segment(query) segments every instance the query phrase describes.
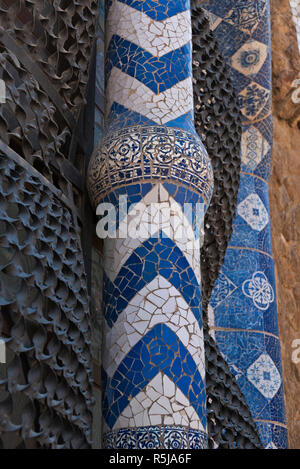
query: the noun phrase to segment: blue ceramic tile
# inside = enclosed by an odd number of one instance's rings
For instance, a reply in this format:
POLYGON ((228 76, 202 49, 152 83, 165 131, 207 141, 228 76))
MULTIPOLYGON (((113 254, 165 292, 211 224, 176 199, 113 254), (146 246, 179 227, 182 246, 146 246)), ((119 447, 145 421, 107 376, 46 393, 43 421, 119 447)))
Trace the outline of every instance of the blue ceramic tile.
POLYGON ((217 331, 216 334, 217 341, 221 351, 236 378, 239 385, 249 405, 252 415, 256 419, 274 421, 284 424, 286 420, 284 408, 282 374, 280 356, 280 345, 279 340, 266 334, 261 334, 253 332, 238 331, 232 332, 223 332, 217 331))
POLYGON ((221 327, 237 329, 259 330, 278 335, 278 324, 276 308, 274 265, 273 261, 270 257, 256 251, 229 248, 227 251, 224 265, 214 288, 210 303, 214 310, 214 322, 217 327, 221 327))
POLYGON ((129 403, 129 397, 133 398, 135 396, 144 389, 147 384, 161 371, 170 378, 187 397, 197 413, 205 429, 206 423, 205 409, 203 406, 205 391, 205 387, 202 379, 193 359, 180 341, 177 335, 164 324, 157 324, 130 350, 119 366, 113 377, 109 378, 103 369, 103 383, 105 386, 103 389, 103 415, 108 425, 112 428, 122 411, 126 408, 129 403), (145 353, 147 350, 150 357, 150 362, 145 363, 141 358, 145 353), (183 370, 181 364, 188 360, 190 365, 183 370), (129 386, 124 389, 124 382, 128 381, 129 386), (175 345, 170 349, 170 344, 175 345), (122 393, 120 390, 121 385, 122 393))
POLYGON ((169 0, 165 2, 160 3, 154 0, 144 0, 146 1, 138 0, 120 0, 121 2, 126 4, 134 8, 143 12, 149 16, 149 17, 158 21, 161 21, 171 16, 175 15, 184 11, 190 8, 190 0, 169 0))
POLYGON ((110 41, 107 53, 107 60, 106 71, 107 81, 112 67, 117 67, 123 72, 135 78, 153 91, 154 93, 159 94, 172 87, 179 82, 192 75, 191 56, 191 46, 190 42, 185 45, 158 58, 153 56, 147 51, 121 37, 114 35, 110 41))

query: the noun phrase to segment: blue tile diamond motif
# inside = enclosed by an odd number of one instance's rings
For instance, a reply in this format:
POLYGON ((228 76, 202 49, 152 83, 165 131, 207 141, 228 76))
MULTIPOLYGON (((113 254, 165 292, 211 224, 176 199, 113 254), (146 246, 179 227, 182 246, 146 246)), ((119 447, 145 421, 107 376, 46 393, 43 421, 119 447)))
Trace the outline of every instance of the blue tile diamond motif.
POLYGON ((257 82, 252 81, 249 85, 244 88, 239 95, 241 111, 244 116, 245 117, 250 120, 255 119, 267 113, 270 109, 271 104, 270 99, 271 94, 269 90, 268 90, 256 83, 257 82))
POLYGON ((250 39, 232 56, 232 67, 236 69, 239 72, 247 76, 252 76, 258 73, 264 64, 266 60, 268 52, 268 46, 252 39, 250 39))
POLYGON ((245 220, 252 229, 260 232, 264 229, 269 222, 269 215, 263 203, 260 198, 256 193, 251 193, 253 194, 248 195, 246 199, 238 205, 237 213, 245 220))
POLYGON ((254 171, 255 169, 267 155, 271 147, 267 140, 263 137, 258 129, 254 126, 250 126, 244 130, 242 137, 242 162, 245 167, 245 171, 254 171))
POLYGON ((281 386, 282 380, 279 372, 270 356, 267 354, 263 354, 247 369, 247 378, 266 399, 272 399, 276 394, 281 386))

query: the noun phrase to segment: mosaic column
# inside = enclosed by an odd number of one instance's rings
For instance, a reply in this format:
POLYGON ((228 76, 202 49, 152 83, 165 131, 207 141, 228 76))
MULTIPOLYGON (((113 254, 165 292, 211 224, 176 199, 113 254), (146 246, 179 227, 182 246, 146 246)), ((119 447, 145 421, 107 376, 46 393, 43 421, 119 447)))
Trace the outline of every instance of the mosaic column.
POLYGON ((268 186, 272 151, 272 104, 270 23, 269 0, 205 0, 201 5, 210 20, 212 30, 219 43, 220 49, 231 70, 231 76, 240 99, 240 106, 243 122, 242 145, 242 165, 236 217, 233 224, 233 233, 228 248, 224 264, 212 294, 210 305, 211 330, 221 351, 230 366, 245 397, 257 426, 264 448, 287 448, 287 438, 281 364, 281 357, 276 304, 274 265, 272 252, 268 186))
POLYGON ((200 258, 200 235, 204 214, 212 194, 213 176, 207 153, 194 129, 193 120, 193 101, 190 4, 188 0, 135 1, 131 0, 114 1, 107 2, 106 31, 106 130, 91 160, 88 177, 88 185, 92 202, 99 214, 104 214, 102 202, 115 219, 117 237, 104 239, 104 271, 103 300, 104 319, 103 342, 103 431, 105 448, 206 448, 205 373, 201 297, 200 258))

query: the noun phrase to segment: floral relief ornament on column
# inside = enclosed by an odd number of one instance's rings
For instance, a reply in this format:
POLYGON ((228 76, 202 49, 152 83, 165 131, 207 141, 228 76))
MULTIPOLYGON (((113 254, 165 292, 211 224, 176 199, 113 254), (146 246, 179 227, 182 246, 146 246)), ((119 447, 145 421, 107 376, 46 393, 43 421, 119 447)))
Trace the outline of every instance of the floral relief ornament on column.
POLYGON ((252 278, 245 281, 242 286, 243 292, 247 297, 251 298, 254 304, 258 309, 263 310, 267 310, 272 302, 273 303, 275 298, 274 291, 266 276, 263 272, 258 271, 253 274, 252 278))

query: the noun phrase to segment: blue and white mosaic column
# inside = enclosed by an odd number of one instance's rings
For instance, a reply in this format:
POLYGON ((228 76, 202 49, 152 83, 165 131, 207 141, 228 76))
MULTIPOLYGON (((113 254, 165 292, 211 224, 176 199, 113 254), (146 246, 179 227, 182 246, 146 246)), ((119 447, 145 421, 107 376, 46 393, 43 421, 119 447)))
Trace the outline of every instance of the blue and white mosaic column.
POLYGON ((105 322, 103 334, 103 431, 105 448, 203 448, 207 447, 206 422, 205 368, 201 300, 200 255, 200 233, 205 211, 209 203, 213 187, 213 174, 207 154, 193 127, 193 101, 190 4, 188 0, 115 0, 107 2, 106 33, 106 130, 92 158, 89 169, 88 184, 92 202, 96 208, 102 201, 117 210, 116 224, 119 238, 104 239, 104 312, 105 322), (188 236, 177 235, 180 231, 188 236), (132 237, 132 226, 136 235, 132 237))
POLYGON ((257 426, 262 442, 266 448, 287 448, 287 438, 281 364, 281 357, 277 315, 274 270, 274 262, 272 254, 268 186, 272 148, 272 126, 270 16, 268 0, 205 0, 201 5, 209 17, 212 30, 218 40, 220 49, 231 70, 231 75, 240 99, 240 106, 243 122, 242 147, 242 167, 236 217, 233 226, 233 233, 227 252, 224 265, 214 288, 210 304, 211 331, 215 336, 217 343, 236 378, 245 397, 257 426))

